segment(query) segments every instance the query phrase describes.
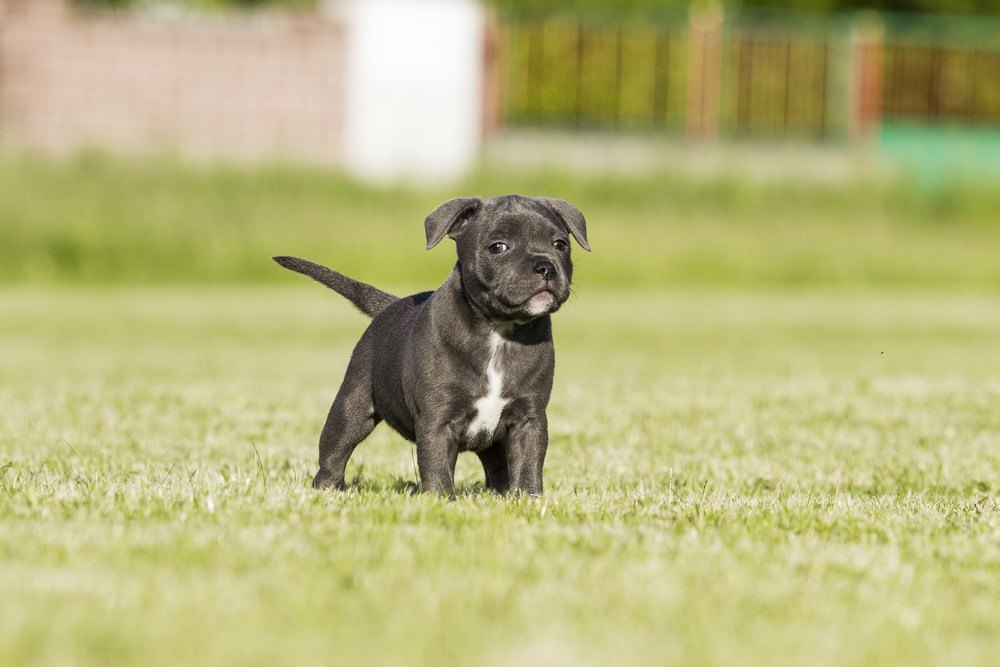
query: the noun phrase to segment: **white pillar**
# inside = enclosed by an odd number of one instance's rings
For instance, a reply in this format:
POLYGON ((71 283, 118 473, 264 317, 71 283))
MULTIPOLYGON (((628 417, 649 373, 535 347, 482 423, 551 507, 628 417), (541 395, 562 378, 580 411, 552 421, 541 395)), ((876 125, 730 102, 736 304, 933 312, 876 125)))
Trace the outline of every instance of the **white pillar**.
POLYGON ((336 7, 344 22, 346 41, 343 162, 348 171, 369 181, 439 181, 459 177, 475 164, 482 137, 484 10, 476 0, 347 0, 336 7))

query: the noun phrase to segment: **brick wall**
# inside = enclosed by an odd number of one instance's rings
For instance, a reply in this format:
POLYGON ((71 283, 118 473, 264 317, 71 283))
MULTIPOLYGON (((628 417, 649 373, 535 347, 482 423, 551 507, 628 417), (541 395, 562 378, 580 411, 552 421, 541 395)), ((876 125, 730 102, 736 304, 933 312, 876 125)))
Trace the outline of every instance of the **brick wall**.
POLYGON ((59 154, 94 146, 129 152, 174 151, 193 157, 242 160, 282 157, 332 164, 341 163, 344 29, 335 19, 318 15, 249 14, 194 18, 125 17, 106 14, 81 14, 54 0, 0 0, 0 142, 7 146, 38 148, 59 154))

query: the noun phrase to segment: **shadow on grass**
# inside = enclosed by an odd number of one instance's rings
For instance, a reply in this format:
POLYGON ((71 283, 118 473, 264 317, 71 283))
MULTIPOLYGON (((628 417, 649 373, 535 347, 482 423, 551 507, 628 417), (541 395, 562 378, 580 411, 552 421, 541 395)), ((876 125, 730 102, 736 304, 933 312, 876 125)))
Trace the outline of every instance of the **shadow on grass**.
MULTIPOLYGON (((354 476, 348 483, 345 490, 375 494, 383 494, 391 492, 406 495, 418 495, 422 493, 421 486, 418 482, 400 477, 392 478, 375 478, 363 477, 359 474, 354 476)), ((455 484, 455 497, 472 497, 488 495, 500 495, 488 489, 483 481, 462 481, 455 484)))

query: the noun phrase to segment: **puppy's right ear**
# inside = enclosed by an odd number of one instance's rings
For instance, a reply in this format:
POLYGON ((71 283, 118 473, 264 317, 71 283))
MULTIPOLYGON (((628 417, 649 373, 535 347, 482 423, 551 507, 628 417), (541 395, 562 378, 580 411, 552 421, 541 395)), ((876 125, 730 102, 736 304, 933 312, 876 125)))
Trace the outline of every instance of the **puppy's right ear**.
POLYGON ((427 216, 425 220, 426 248, 430 249, 437 245, 446 235, 454 236, 471 217, 478 211, 482 203, 481 198, 456 198, 443 203, 427 216))

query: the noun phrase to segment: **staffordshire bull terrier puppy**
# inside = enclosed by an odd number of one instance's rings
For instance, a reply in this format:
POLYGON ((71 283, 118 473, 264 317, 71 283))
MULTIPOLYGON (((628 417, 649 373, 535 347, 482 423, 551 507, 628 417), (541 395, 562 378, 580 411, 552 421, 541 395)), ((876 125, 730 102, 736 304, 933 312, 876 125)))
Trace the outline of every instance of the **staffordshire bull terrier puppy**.
POLYGON ((314 263, 294 257, 274 257, 277 264, 310 277, 342 295, 373 320, 353 351, 342 385, 332 405, 319 439, 319 469, 312 484, 317 489, 345 487, 345 467, 356 446, 383 420, 416 446, 419 473, 423 491, 452 495, 457 453, 474 451, 484 467, 487 488, 501 493, 515 491, 536 495, 543 492, 542 472, 547 446, 546 409, 553 383, 554 355, 550 316, 569 298, 572 273, 569 236, 589 252, 585 219, 581 212, 564 200, 510 195, 490 199, 458 198, 441 204, 425 219, 426 247, 432 249, 447 235, 456 241, 458 261, 443 285, 435 291, 399 298, 314 263))

